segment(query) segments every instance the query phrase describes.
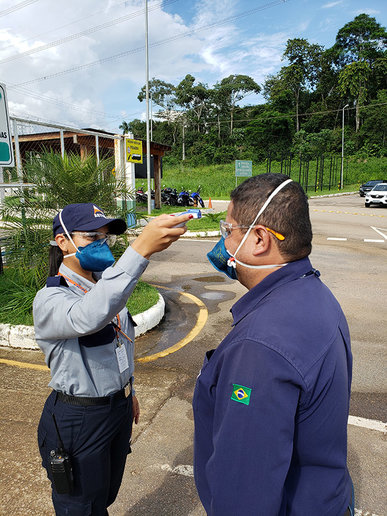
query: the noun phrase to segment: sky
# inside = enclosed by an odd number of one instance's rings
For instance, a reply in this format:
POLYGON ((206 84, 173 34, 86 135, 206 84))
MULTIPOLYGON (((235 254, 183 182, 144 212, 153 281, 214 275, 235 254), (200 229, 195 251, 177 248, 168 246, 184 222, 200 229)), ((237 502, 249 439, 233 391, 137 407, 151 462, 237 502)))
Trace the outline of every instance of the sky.
MULTIPOLYGON (((139 102, 137 96, 146 79, 145 54, 145 0, 0 0, 0 82, 6 85, 10 115, 82 128, 91 127, 121 134, 119 127, 123 120, 145 119, 146 107, 144 102, 139 102)), ((386 0, 148 0, 149 56, 149 75, 176 85, 188 74, 211 87, 217 82, 232 74, 247 74, 261 86, 268 75, 277 73, 286 62, 281 60, 288 39, 303 38, 328 48, 334 44, 337 31, 360 13, 367 13, 383 25, 387 25, 386 0)), ((254 94, 244 99, 244 104, 258 104, 264 102, 263 96, 254 94)), ((159 109, 153 106, 153 114, 159 109)))

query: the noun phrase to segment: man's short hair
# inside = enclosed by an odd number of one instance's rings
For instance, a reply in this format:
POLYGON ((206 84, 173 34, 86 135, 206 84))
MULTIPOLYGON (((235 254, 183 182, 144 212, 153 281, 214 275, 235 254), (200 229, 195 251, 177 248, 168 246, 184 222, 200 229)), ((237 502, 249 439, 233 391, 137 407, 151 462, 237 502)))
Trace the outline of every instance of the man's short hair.
MULTIPOLYGON (((310 221, 308 200, 300 184, 293 181, 284 187, 271 201, 256 223, 266 226, 282 234, 286 238, 282 241, 275 238, 280 253, 286 260, 293 261, 309 255, 312 248, 312 230, 310 221)), ((266 173, 247 179, 231 192, 231 199, 234 203, 231 215, 238 224, 249 225, 253 223, 258 212, 271 193, 284 181, 290 178, 286 175, 280 174, 266 173)))

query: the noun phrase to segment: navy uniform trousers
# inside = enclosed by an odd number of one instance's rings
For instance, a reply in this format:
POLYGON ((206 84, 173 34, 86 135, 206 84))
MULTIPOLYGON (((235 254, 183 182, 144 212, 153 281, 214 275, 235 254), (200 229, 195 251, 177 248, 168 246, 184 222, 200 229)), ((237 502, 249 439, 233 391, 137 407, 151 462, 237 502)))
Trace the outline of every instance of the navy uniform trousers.
POLYGON ((132 428, 132 395, 120 399, 111 397, 108 404, 93 406, 76 406, 60 401, 57 394, 54 390, 49 396, 44 407, 38 428, 38 443, 42 459, 42 465, 47 471, 48 478, 52 481, 49 465, 50 451, 58 448, 58 439, 52 415, 54 414, 65 449, 71 458, 74 480, 73 494, 57 494, 53 488, 52 497, 55 510, 57 516, 104 516, 108 514, 107 507, 113 503, 117 495, 122 479, 127 455, 130 451, 130 440, 132 428))

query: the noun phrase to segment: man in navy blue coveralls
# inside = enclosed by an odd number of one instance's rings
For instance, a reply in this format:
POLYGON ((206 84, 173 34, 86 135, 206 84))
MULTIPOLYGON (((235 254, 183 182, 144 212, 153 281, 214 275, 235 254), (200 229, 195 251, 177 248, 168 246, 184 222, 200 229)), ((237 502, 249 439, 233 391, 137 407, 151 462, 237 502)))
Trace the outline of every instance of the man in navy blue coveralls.
POLYGON ((347 422, 349 407, 352 361, 349 332, 345 317, 337 301, 321 280, 309 260, 312 236, 307 198, 299 184, 288 181, 283 188, 279 186, 289 178, 280 174, 265 174, 250 178, 233 191, 226 221, 221 223, 223 239, 208 257, 217 268, 233 278, 233 264, 239 282, 249 290, 232 308, 233 328, 216 350, 208 351, 196 385, 193 404, 195 421, 194 470, 197 489, 207 514, 213 516, 340 516, 353 514, 352 482, 347 467, 347 422), (262 210, 263 205, 277 187, 278 190, 262 210))

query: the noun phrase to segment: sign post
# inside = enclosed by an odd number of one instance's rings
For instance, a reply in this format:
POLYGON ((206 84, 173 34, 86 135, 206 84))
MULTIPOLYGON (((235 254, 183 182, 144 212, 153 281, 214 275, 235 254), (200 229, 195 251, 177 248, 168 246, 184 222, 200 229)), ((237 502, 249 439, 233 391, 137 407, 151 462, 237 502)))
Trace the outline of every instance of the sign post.
POLYGON ((252 161, 246 160, 235 160, 235 167, 236 187, 237 185, 237 178, 240 177, 251 177, 252 175, 252 161))
POLYGON ((14 167, 14 156, 12 144, 12 138, 11 134, 8 110, 5 85, 0 83, 0 167, 6 166, 10 167, 14 167))

